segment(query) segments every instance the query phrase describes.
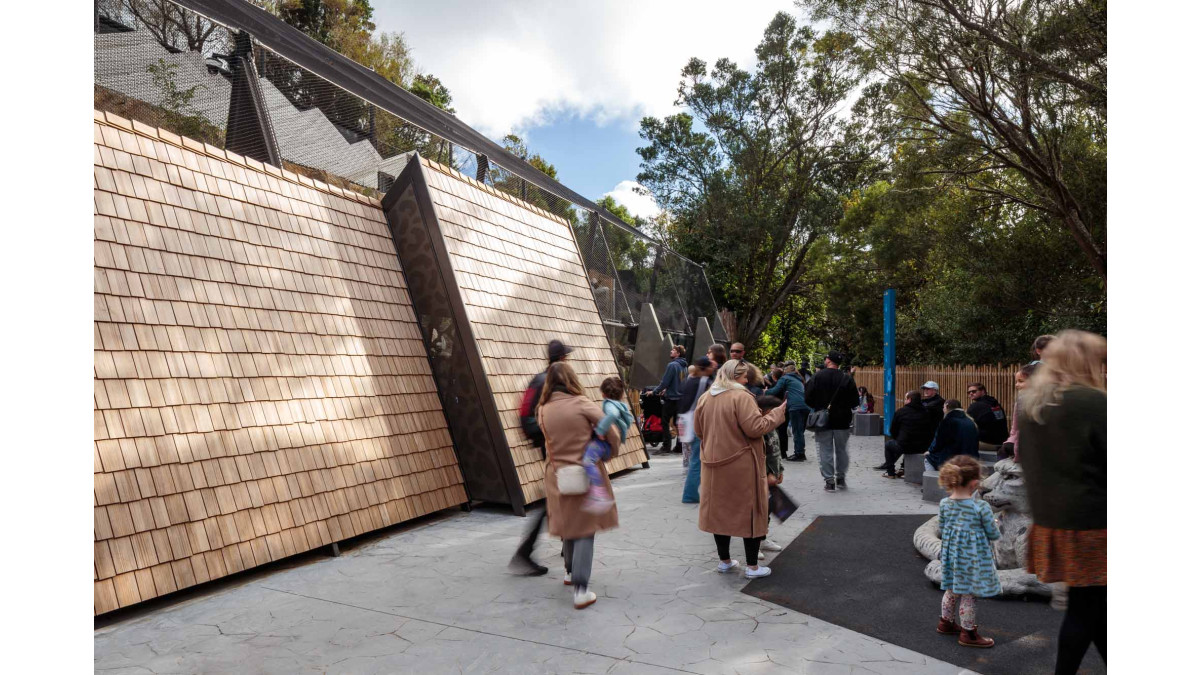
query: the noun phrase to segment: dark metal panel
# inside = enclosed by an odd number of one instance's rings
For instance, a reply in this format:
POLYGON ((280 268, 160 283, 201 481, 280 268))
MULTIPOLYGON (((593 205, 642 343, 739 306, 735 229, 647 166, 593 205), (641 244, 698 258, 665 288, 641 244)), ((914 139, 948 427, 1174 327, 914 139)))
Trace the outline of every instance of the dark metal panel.
POLYGON ((524 497, 491 390, 436 216, 419 156, 415 154, 385 196, 382 205, 403 270, 411 299, 430 359, 431 366, 470 499, 509 504, 518 515, 524 515, 524 497))

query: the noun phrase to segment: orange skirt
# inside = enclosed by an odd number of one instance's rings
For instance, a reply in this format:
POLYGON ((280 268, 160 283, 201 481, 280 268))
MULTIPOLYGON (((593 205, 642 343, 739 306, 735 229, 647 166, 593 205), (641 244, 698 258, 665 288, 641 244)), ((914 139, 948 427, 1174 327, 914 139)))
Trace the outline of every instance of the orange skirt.
POLYGON ((1070 586, 1107 586, 1107 530, 1068 530, 1048 528, 1034 524, 1029 532, 1027 542, 1027 570, 1044 583, 1062 582, 1070 586))

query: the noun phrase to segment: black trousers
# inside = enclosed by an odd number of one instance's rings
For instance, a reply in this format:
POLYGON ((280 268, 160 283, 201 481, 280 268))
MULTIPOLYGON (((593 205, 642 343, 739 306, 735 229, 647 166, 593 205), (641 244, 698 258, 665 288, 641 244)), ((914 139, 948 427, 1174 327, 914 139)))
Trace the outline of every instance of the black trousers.
MULTIPOLYGON (((758 562, 758 554, 761 542, 763 538, 743 538, 744 545, 748 566, 757 566, 758 562)), ((719 558, 723 561, 730 559, 730 549, 731 537, 727 535, 714 535, 718 551, 719 558)))
MULTIPOLYGON (((678 415, 678 400, 664 399, 662 404, 663 416, 664 446, 664 450, 670 447, 672 439, 675 435, 674 430, 678 415)), ((676 437, 676 451, 680 453, 682 449, 676 437)))
POLYGON ((1068 594, 1068 608, 1060 630, 1055 674, 1060 675, 1075 675, 1090 645, 1094 643, 1102 658, 1106 663, 1106 628, 1107 586, 1089 586, 1087 587, 1070 587, 1068 594))
POLYGON ((547 517, 545 506, 537 509, 536 514, 531 514, 530 525, 523 538, 516 552, 517 556, 527 559, 531 559, 535 544, 543 523, 547 517))
POLYGON ((778 436, 779 440, 782 458, 788 458, 788 452, 789 441, 788 432, 788 422, 786 421, 778 427, 775 432, 778 436))
POLYGON ((895 463, 902 458, 905 453, 903 449, 898 442, 893 439, 888 439, 885 444, 885 461, 887 474, 891 475, 895 475, 895 463))

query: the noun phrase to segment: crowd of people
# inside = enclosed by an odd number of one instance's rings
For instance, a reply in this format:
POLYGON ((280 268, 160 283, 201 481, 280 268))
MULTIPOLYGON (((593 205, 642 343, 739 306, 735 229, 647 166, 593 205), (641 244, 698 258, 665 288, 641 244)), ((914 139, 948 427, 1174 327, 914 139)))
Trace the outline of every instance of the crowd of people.
MULTIPOLYGON (((1070 330, 1035 341, 1032 361, 1015 376, 1019 395, 1011 418, 980 381, 966 386, 967 408, 957 399, 945 399, 936 380, 906 393, 887 430, 881 469, 887 479, 904 475, 897 463, 905 455, 921 455, 925 471, 935 471, 948 496, 938 506, 944 590, 937 632, 957 635, 960 646, 990 648, 995 641, 978 633, 975 599, 1000 593, 990 542, 1000 537, 991 509, 976 494, 983 476, 980 451, 1011 458, 1023 467, 1034 524, 1029 534, 1026 568, 1044 582, 1067 588, 1066 613, 1059 637, 1057 673, 1074 673, 1091 643, 1106 655, 1106 342, 1101 336, 1070 330)), ((730 573, 742 566, 730 553, 732 537, 743 539, 745 578, 770 576, 772 569, 759 563, 764 551, 782 550, 768 538, 768 490, 783 483, 783 460, 807 461, 805 431, 813 432, 825 491, 847 489, 848 439, 855 413, 874 413, 874 396, 856 384, 842 354, 830 352, 817 372, 789 360, 762 370, 745 359, 745 346, 736 342, 728 349, 716 343, 690 365, 677 347, 654 394, 662 397, 665 438, 659 453, 680 453, 685 470, 682 502, 699 504, 698 529, 713 536, 719 573, 730 573)), ((532 381, 521 406, 522 427, 545 457, 546 508, 532 522, 509 567, 515 574, 545 574, 548 569, 531 560, 533 543, 545 518, 550 533, 563 539, 564 583, 573 587, 575 608, 582 609, 597 601, 589 586, 596 533, 618 526, 617 508, 605 464, 620 447, 634 421, 619 377, 603 381, 601 407, 586 396, 567 358, 571 348, 555 340, 548 347, 549 367, 532 381)))

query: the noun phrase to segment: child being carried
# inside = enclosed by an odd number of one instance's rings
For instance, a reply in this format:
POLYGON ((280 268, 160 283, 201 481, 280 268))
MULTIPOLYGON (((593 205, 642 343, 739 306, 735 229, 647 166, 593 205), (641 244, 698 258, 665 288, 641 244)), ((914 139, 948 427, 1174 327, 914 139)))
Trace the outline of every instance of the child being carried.
POLYGON ((614 502, 611 494, 606 488, 600 470, 596 465, 598 461, 611 459, 613 451, 604 437, 614 423, 619 427, 621 443, 625 440, 628 429, 634 422, 633 414, 627 405, 621 400, 625 394, 624 384, 620 377, 613 376, 605 379, 600 386, 603 398, 602 407, 605 416, 594 427, 594 437, 587 445, 582 463, 591 484, 583 508, 586 512, 598 514, 606 512, 612 507, 614 502))

